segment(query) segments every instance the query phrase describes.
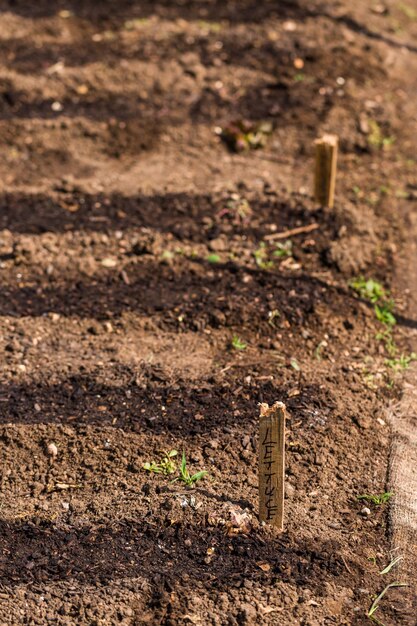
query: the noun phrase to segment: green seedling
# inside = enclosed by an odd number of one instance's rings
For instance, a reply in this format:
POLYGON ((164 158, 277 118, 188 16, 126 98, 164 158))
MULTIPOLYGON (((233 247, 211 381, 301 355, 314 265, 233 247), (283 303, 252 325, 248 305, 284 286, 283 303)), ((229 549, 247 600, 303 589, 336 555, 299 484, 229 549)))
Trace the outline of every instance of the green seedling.
POLYGON ((222 29, 222 24, 218 22, 212 22, 201 20, 199 20, 198 23, 199 28, 215 33, 219 33, 222 29))
POLYGON ((395 197, 399 199, 409 199, 410 195, 408 191, 399 189, 395 191, 395 197))
POLYGON ((292 240, 288 240, 283 243, 277 243, 276 245, 276 249, 274 250, 272 254, 274 257, 283 258, 291 257, 292 255, 292 240))
POLYGON ((147 462, 142 465, 143 469, 150 472, 155 473, 166 475, 169 475, 175 472, 176 468, 176 464, 173 460, 178 454, 177 450, 172 450, 167 452, 163 452, 163 456, 159 461, 155 461, 147 462))
POLYGON ((403 12, 405 16, 411 20, 417 20, 417 12, 414 8, 409 5, 404 3, 399 3, 398 8, 403 12))
POLYGON ((242 351, 246 349, 247 348, 247 344, 243 341, 236 335, 234 335, 231 342, 232 347, 236 350, 242 351))
POLYGON ((374 494, 365 494, 357 496, 356 497, 357 500, 365 500, 370 502, 376 505, 381 505, 387 503, 391 498, 395 494, 392 492, 383 492, 385 493, 378 494, 372 495, 374 494))
POLYGON ((409 586, 405 583, 399 582, 394 582, 387 585, 383 590, 374 600, 366 616, 373 621, 381 626, 384 626, 382 622, 375 617, 375 614, 379 607, 379 604, 387 592, 392 588, 404 587, 409 586))
POLYGON ((381 128, 378 123, 374 120, 369 120, 370 131, 367 138, 369 145, 379 149, 388 148, 395 142, 395 138, 391 136, 384 136, 381 128))
POLYGON ((124 24, 124 28, 127 30, 134 30, 150 22, 148 18, 133 18, 135 19, 127 20, 124 24))
POLYGON ((300 366, 295 358, 293 358, 290 360, 290 364, 293 369, 297 371, 300 371, 300 366))
POLYGON ((169 261, 173 259, 175 255, 172 251, 166 250, 164 250, 161 255, 161 260, 165 261, 169 261))
POLYGON ((305 74, 301 73, 296 73, 294 77, 294 81, 299 82, 301 82, 305 80, 305 74))
POLYGON ((209 263, 216 264, 220 262, 221 260, 220 256, 218 254, 214 254, 214 253, 207 256, 207 260, 209 263))
POLYGON ((251 122, 247 120, 237 120, 230 123, 220 130, 220 136, 230 149, 236 152, 241 152, 264 147, 268 136, 272 133, 273 128, 271 122, 251 122))
POLYGON ((184 451, 183 451, 181 464, 180 467, 180 476, 176 478, 172 482, 180 481, 185 483, 188 486, 193 486, 197 482, 207 475, 208 471, 200 471, 192 475, 189 472, 184 451))
POLYGON ((355 290, 362 298, 366 299, 375 304, 376 303, 383 298, 387 296, 386 290, 384 288, 381 283, 372 279, 366 279, 362 276, 352 280, 350 283, 351 288, 355 290))
POLYGON ((375 314, 378 320, 384 325, 390 328, 396 324, 396 319, 392 312, 394 308, 395 304, 392 299, 381 304, 375 304, 374 308, 375 314))
POLYGON ((232 196, 227 200, 225 208, 221 210, 217 217, 221 218, 227 216, 232 219, 232 222, 237 225, 244 224, 249 224, 252 211, 251 207, 248 201, 237 194, 232 194, 232 196))
POLYGON ((385 330, 376 334, 375 338, 379 341, 383 341, 385 344, 385 348, 388 354, 393 358, 397 353, 398 349, 393 339, 391 329, 387 327, 385 330))
POLYGON ((268 251, 265 242, 261 242, 258 248, 254 251, 253 255, 255 259, 256 265, 261 269, 271 269, 273 266, 273 262, 268 259, 268 251))
POLYGON ((417 360, 417 354, 413 352, 409 355, 402 354, 397 358, 391 358, 385 360, 386 365, 397 372, 399 371, 409 369, 411 362, 417 360))
POLYGON ((403 558, 402 556, 398 556, 391 560, 391 561, 383 570, 378 573, 381 575, 385 575, 389 573, 403 558))
POLYGON ((328 344, 326 340, 322 340, 317 346, 314 351, 314 355, 316 359, 316 360, 321 361, 322 357, 322 353, 323 349, 327 347, 328 344))

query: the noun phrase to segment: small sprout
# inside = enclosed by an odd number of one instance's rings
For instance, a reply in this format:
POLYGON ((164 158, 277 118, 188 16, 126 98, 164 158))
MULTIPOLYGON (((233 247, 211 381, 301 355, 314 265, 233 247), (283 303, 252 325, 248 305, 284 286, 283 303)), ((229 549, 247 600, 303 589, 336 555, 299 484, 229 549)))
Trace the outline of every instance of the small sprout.
POLYGON ((403 12, 405 16, 411 20, 417 20, 417 12, 413 7, 409 5, 404 3, 399 3, 398 8, 403 12))
POLYGON ((261 242, 258 247, 253 253, 255 260, 257 266, 261 269, 271 269, 273 266, 273 262, 268 259, 268 251, 265 242, 261 242))
POLYGON ((378 123, 374 120, 369 120, 370 131, 367 138, 369 145, 378 149, 383 149, 388 148, 395 142, 395 138, 391 136, 384 136, 381 128, 378 123))
POLYGON ((290 364, 293 369, 297 371, 301 371, 299 370, 301 369, 296 359, 294 358, 293 358, 290 360, 290 364))
POLYGON ((187 465, 186 459, 184 451, 183 451, 181 463, 180 468, 180 476, 176 478, 171 482, 179 481, 184 482, 188 486, 193 486, 197 482, 207 475, 208 471, 200 471, 192 475, 190 475, 187 465))
POLYGON ((145 470, 153 473, 157 473, 165 475, 169 475, 175 472, 176 468, 176 464, 173 460, 178 454, 177 450, 172 450, 167 452, 163 452, 162 458, 158 461, 145 462, 142 467, 145 470))
POLYGON ((305 78, 306 78, 304 73, 298 72, 300 73, 295 74, 294 79, 294 81, 299 82, 301 82, 305 80, 305 78))
POLYGON ((321 361, 322 357, 322 350, 328 346, 328 344, 326 340, 322 340, 318 345, 315 350, 314 353, 315 358, 319 361, 321 361))
POLYGON ((393 358, 397 353, 398 349, 393 339, 391 329, 387 327, 385 330, 376 334, 375 338, 379 341, 383 341, 385 344, 385 348, 389 355, 393 358))
POLYGON ((134 30, 141 27, 141 26, 145 25, 149 22, 149 18, 136 18, 129 20, 125 21, 124 26, 125 30, 134 30))
POLYGON ((381 505, 387 503, 394 494, 393 492, 384 492, 384 493, 373 495, 365 494, 357 496, 356 497, 357 500, 363 500, 368 501, 376 505, 381 505))
POLYGON ((212 253, 214 254, 209 254, 207 257, 207 261, 212 264, 216 264, 220 262, 221 260, 220 256, 218 254, 212 253))
POLYGON ((238 120, 230 123, 220 130, 221 137, 231 150, 237 152, 241 152, 264 147, 266 143, 266 137, 272 133, 272 123, 268 122, 252 122, 245 120, 238 120))
POLYGON ((399 189, 395 191, 395 197, 399 199, 409 199, 410 195, 408 191, 400 189, 399 189))
POLYGON ((362 276, 350 281, 350 287, 356 291, 361 297, 368 300, 373 303, 378 302, 382 298, 386 297, 387 293, 381 283, 372 279, 366 279, 362 276))
POLYGON ((389 572, 404 558, 400 555, 391 560, 391 561, 383 570, 379 572, 380 575, 384 575, 389 573, 389 572))
POLYGON ((247 348, 247 344, 243 341, 236 335, 234 335, 231 341, 231 344, 234 349, 241 351, 245 350, 247 348))
POLYGON ((405 583, 399 582, 394 582, 387 585, 383 590, 374 600, 366 616, 378 624, 382 624, 374 615, 378 608, 379 608, 379 604, 382 599, 385 595, 391 588, 402 587, 409 586, 405 583))
POLYGON ((395 303, 393 299, 389 297, 389 293, 379 282, 372 279, 366 279, 361 276, 351 281, 350 285, 361 297, 370 301, 374 306, 375 315, 380 322, 388 328, 392 328, 396 323, 396 319, 393 313, 395 307, 395 303))
POLYGON ((412 361, 417 361, 417 354, 413 352, 409 355, 402 354, 397 358, 391 358, 385 360, 386 365, 397 372, 403 370, 405 370, 409 368, 412 361))
POLYGON ((396 323, 396 319, 392 312, 394 308, 394 302, 392 299, 388 301, 381 304, 382 305, 375 304, 374 309, 377 319, 383 324, 388 327, 393 327, 396 323))
POLYGON ((201 20, 198 23, 199 28, 209 31, 209 32, 218 33, 222 30, 222 24, 218 22, 212 22, 201 20))
POLYGON ((292 240, 288 240, 283 243, 278 243, 276 244, 276 248, 273 253, 272 253, 274 257, 282 258, 291 257, 292 255, 292 240))
POLYGON ((174 254, 173 252, 168 250, 164 250, 160 258, 164 261, 169 261, 173 259, 175 255, 174 254))

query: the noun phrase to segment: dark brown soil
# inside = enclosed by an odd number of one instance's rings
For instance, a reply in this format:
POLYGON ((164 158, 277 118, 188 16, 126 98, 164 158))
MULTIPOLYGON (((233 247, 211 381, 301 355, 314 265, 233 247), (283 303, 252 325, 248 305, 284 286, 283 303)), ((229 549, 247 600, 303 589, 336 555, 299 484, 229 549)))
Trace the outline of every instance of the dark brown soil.
MULTIPOLYGON (((389 370, 372 306, 349 288, 349 279, 360 274, 380 279, 388 288, 403 230, 402 217, 415 197, 415 108, 409 79, 416 64, 417 7, 388 1, 382 9, 363 2, 276 2, 264 0, 62 1, 0 1, 0 340, 2 363, 0 384, 1 504, 0 539, 0 625, 256 624, 298 626, 366 624, 371 600, 396 576, 378 574, 391 561, 387 505, 378 506, 356 500, 357 495, 385 492, 390 438, 385 409, 400 394, 400 379, 389 370), (257 521, 257 440, 258 402, 284 401, 289 409, 285 530, 281 535, 257 521), (311 198, 312 140, 327 130, 340 136, 340 158, 336 208, 319 210, 311 198), (262 150, 232 154, 215 129, 236 119, 273 122, 273 133, 262 150), (184 450, 191 470, 209 472, 192 490, 142 467, 170 449, 184 450), (318 229, 292 238, 292 257, 276 258, 269 234, 317 222, 318 229), (231 520, 246 511, 251 529, 243 533, 231 520), (248 346, 242 351, 232 347, 234 335, 248 346), (58 448, 56 458, 47 451, 52 443, 58 448)), ((399 591, 387 595, 377 613, 387 626, 415 623, 411 610, 399 591)), ((397 303, 396 341, 401 345, 414 322, 401 313, 405 296, 392 286, 397 303)))

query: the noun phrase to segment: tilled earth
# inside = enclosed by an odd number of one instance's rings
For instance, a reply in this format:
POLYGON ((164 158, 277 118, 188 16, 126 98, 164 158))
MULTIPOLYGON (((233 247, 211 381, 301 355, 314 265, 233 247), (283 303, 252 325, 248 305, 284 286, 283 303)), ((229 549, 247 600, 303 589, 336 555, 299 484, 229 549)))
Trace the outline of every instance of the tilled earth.
MULTIPOLYGON (((391 561, 389 506, 358 501, 356 495, 385 493, 390 439, 387 408, 399 398, 402 381, 388 366, 373 307, 348 287, 353 276, 373 276, 389 286, 407 215, 416 197, 414 141, 416 126, 413 74, 416 63, 417 7, 392 1, 387 4, 210 0, 29 2, 0 0, 0 343, 2 355, 0 386, 1 503, 0 540, 0 624, 5 625, 257 624, 298 626, 366 624, 373 599, 397 574, 378 574, 391 561), (257 522, 257 447, 258 403, 280 400, 288 406, 285 531, 281 535, 257 522), (336 208, 320 210, 311 199, 312 139, 329 130, 341 138, 336 208), (218 128, 240 119, 273 123, 265 148, 233 154, 221 140, 218 128), (185 452, 190 472, 209 472, 193 489, 142 467, 171 449, 185 452), (277 234, 310 224, 310 231, 277 239, 277 234)), ((377 612, 386 625, 415 623, 404 594, 399 590, 387 593, 377 612)), ((391 285, 397 306, 396 343, 404 347, 412 321, 403 313, 406 297, 391 285)))

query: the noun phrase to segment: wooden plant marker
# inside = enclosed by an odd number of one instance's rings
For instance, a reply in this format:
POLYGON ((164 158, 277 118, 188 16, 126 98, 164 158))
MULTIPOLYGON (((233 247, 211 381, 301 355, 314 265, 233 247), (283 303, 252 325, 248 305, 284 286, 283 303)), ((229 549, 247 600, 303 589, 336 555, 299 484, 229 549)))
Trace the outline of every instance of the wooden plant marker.
POLYGON ((259 448, 259 519, 272 525, 281 531, 283 530, 284 496, 285 461, 285 430, 286 406, 281 402, 276 402, 270 407, 265 403, 260 403, 259 448))
POLYGON ((315 164, 314 187, 314 199, 323 207, 327 207, 332 208, 334 204, 334 198, 337 166, 338 136, 327 134, 319 139, 315 139, 315 164))

